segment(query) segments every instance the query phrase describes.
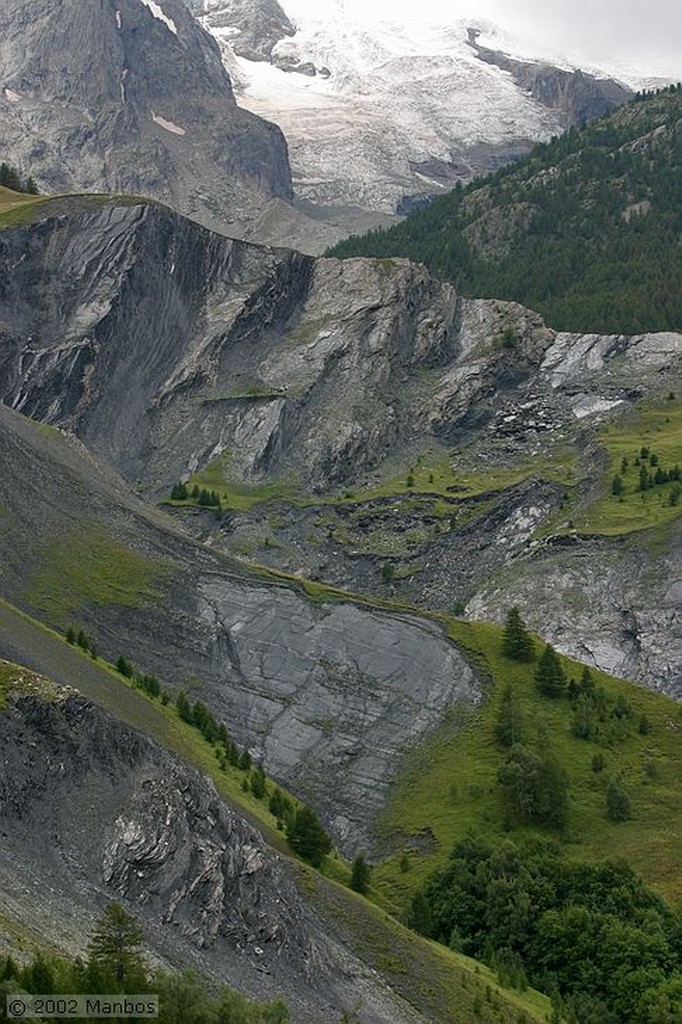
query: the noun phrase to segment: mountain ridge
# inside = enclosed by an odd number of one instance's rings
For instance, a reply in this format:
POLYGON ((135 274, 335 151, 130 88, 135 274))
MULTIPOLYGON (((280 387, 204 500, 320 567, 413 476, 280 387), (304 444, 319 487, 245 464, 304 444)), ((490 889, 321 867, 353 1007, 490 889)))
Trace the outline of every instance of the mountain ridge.
POLYGON ((539 310, 552 326, 567 331, 633 333, 644 330, 676 330, 680 328, 682 257, 676 241, 682 224, 677 186, 682 158, 682 92, 677 86, 642 96, 607 117, 537 148, 522 163, 442 197, 397 227, 341 243, 330 252, 337 255, 407 256, 425 263, 439 276, 456 281, 464 294, 490 294, 519 301, 539 310))

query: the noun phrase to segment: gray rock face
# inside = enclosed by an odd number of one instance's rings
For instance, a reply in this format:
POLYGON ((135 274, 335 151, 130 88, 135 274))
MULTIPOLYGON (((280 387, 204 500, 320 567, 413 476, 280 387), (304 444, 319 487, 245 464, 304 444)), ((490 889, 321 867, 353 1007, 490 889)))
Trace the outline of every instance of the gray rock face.
POLYGON ((345 851, 356 850, 364 833, 370 835, 403 751, 435 728, 455 702, 474 703, 481 695, 472 671, 456 649, 444 643, 438 629, 416 619, 386 616, 350 605, 312 605, 289 591, 236 587, 205 579, 200 587, 200 614, 210 631, 211 641, 207 654, 222 676, 208 681, 213 706, 241 728, 240 733, 250 738, 253 751, 276 776, 285 778, 323 811, 345 851), (222 681, 237 676, 239 689, 222 681))
POLYGON ((636 545, 619 538, 566 539, 565 544, 540 546, 489 581, 470 602, 466 610, 475 618, 503 620, 512 602, 518 605, 530 626, 563 652, 606 671, 682 700, 682 532, 679 520, 664 551, 656 550, 649 538, 636 545))
MULTIPOLYGON (((176 946, 192 949, 209 951, 214 971, 220 959, 286 966, 304 977, 318 954, 298 895, 284 863, 267 850, 260 835, 222 802, 210 781, 78 696, 64 691, 55 698, 17 697, 0 717, 4 768, 0 781, 0 827, 5 835, 0 856, 4 877, 44 868, 55 889, 52 905, 47 901, 42 913, 51 933, 58 931, 58 920, 49 920, 66 894, 69 875, 80 874, 82 887, 76 902, 88 906, 85 920, 91 920, 107 900, 123 898, 163 944, 164 931, 174 934, 176 946)), ((81 925, 75 935, 88 931, 81 925)))
POLYGON ((209 30, 219 29, 227 27, 231 28, 230 41, 235 53, 239 56, 255 61, 270 61, 274 47, 281 39, 295 35, 295 28, 276 0, 187 0, 187 5, 209 30))
POLYGON ((255 216, 265 195, 290 200, 292 193, 286 145, 279 128, 237 107, 216 42, 204 31, 179 0, 163 0, 153 4, 137 0, 7 0, 0 13, 0 151, 47 191, 115 191, 147 194, 163 200, 205 222, 216 224, 255 216))
POLYGON ((54 216, 26 230, 4 232, 0 241, 1 400, 25 414, 67 427, 131 479, 146 479, 165 492, 172 481, 223 454, 239 478, 259 479, 292 471, 310 486, 324 486, 375 464, 410 426, 411 413, 394 397, 404 376, 420 367, 436 366, 448 358, 455 307, 455 293, 406 261, 315 261, 291 252, 262 249, 214 235, 157 207, 98 204, 64 220, 54 216), (58 312, 50 295, 61 294, 58 312))
MULTIPOLYGON (((297 889, 291 865, 267 849, 260 834, 220 799, 212 783, 134 730, 125 727, 69 689, 56 689, 43 679, 36 694, 14 693, 0 716, 1 771, 0 776, 0 908, 27 928, 75 955, 83 953, 99 913, 111 899, 125 903, 143 927, 146 948, 156 960, 183 970, 190 966, 216 981, 228 982, 258 1000, 284 997, 291 1007, 292 1020, 306 1024, 338 1018, 344 1008, 359 1004, 361 1024, 415 1024, 424 1020, 360 965, 351 951, 331 937, 328 923, 305 905, 297 889)), ((26 673, 18 671, 21 691, 27 690, 26 673)), ((32 675, 27 688, 36 688, 32 675)))
POLYGON ((605 115, 628 101, 633 95, 632 90, 611 79, 594 77, 579 70, 567 70, 541 63, 516 60, 503 53, 479 45, 476 41, 478 32, 469 28, 469 43, 481 60, 511 73, 516 83, 542 105, 561 113, 565 127, 581 126, 594 119, 605 115))

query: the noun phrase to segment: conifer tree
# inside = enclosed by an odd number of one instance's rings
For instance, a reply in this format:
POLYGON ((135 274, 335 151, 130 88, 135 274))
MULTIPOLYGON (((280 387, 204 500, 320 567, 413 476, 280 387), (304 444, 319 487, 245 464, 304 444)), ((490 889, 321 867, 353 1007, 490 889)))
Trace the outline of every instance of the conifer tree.
POLYGON ((287 824, 286 835, 290 846, 302 857, 314 866, 319 868, 322 864, 325 857, 332 849, 332 842, 315 812, 307 804, 299 807, 287 824))
POLYGON ((144 974, 143 962, 137 948, 142 943, 142 932, 136 920, 118 902, 111 902, 102 914, 90 944, 90 953, 92 960, 99 962, 111 971, 116 981, 119 985, 132 977, 144 974))
POLYGON ((502 650, 504 655, 515 660, 524 661, 531 661, 534 656, 534 646, 533 641, 520 615, 518 607, 514 606, 508 612, 503 633, 502 650))
POLYGON ((360 852, 353 861, 350 885, 353 890, 359 893, 363 894, 367 892, 369 885, 371 870, 366 861, 364 853, 360 852))
POLYGON ((566 676, 556 651, 547 643, 540 657, 535 674, 535 683, 539 692, 546 696, 553 697, 561 695, 565 690, 567 682, 566 676))
POLYGON ((523 723, 519 705, 511 685, 507 684, 503 692, 497 721, 494 728, 496 741, 502 748, 511 748, 514 744, 523 742, 523 723))

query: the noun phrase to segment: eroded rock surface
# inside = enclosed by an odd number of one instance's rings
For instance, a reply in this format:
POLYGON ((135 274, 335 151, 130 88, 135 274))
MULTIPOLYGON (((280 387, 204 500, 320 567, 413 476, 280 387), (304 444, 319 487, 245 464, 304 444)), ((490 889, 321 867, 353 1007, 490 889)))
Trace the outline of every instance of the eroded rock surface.
POLYGON ((292 1019, 307 1024, 338 1017, 346 1007, 357 1005, 361 1024, 410 1024, 424 1020, 359 963, 351 951, 330 937, 330 927, 305 905, 295 884, 292 866, 266 848, 260 834, 220 799, 212 783, 136 731, 125 727, 71 690, 56 690, 46 682, 39 695, 14 692, 0 715, 1 772, 0 777, 0 907, 31 930, 77 954, 84 952, 96 918, 109 900, 123 901, 144 928, 145 946, 157 960, 183 970, 190 965, 216 980, 227 981, 259 1000, 284 996, 292 1009, 292 1019))
POLYGON ((56 5, 50 0, 5 0, 0 10, 0 143, 4 156, 38 181, 42 191, 113 191, 154 196, 206 223, 222 226, 252 221, 269 195, 289 202, 292 194, 286 143, 278 127, 236 106, 229 77, 221 62, 218 46, 179 0, 144 3, 139 0, 66 0, 56 5))

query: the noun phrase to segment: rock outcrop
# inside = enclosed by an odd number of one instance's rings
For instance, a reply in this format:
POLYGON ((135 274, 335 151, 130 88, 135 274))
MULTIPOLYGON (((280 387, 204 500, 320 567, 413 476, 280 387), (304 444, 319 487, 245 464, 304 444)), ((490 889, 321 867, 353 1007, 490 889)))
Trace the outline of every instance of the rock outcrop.
POLYGON ((535 61, 524 61, 512 58, 500 51, 481 46, 477 41, 479 33, 476 29, 468 29, 469 43, 480 60, 510 73, 516 83, 542 105, 560 113, 565 129, 574 125, 582 126, 589 121, 607 114, 630 99, 633 94, 631 89, 610 78, 597 78, 578 69, 570 70, 535 61))
POLYGON ((279 41, 295 34, 295 27, 276 0, 187 0, 187 6, 209 30, 230 29, 230 41, 236 55, 252 61, 270 61, 273 49, 279 41))
POLYGON ((303 902, 292 865, 266 848, 262 836, 220 798, 212 782, 137 732, 121 724, 72 690, 54 685, 21 669, 14 669, 8 704, 0 713, 1 772, 0 777, 0 909, 21 926, 75 955, 84 953, 98 915, 111 899, 124 903, 140 922, 152 960, 183 970, 191 967, 215 981, 228 982, 258 1000, 283 997, 291 1007, 292 1019, 307 1024, 338 1017, 346 1007, 357 1005, 361 1024, 409 1024, 424 1020, 374 975, 372 979, 350 950, 331 937, 329 924, 303 902))
POLYGON ((292 194, 286 143, 278 128, 238 107, 216 43, 179 0, 160 0, 159 4, 138 0, 66 0, 56 5, 50 0, 7 0, 0 11, 0 151, 47 192, 82 191, 140 193, 161 199, 199 220, 223 227, 233 221, 236 230, 254 219, 268 196, 290 201, 292 194))

